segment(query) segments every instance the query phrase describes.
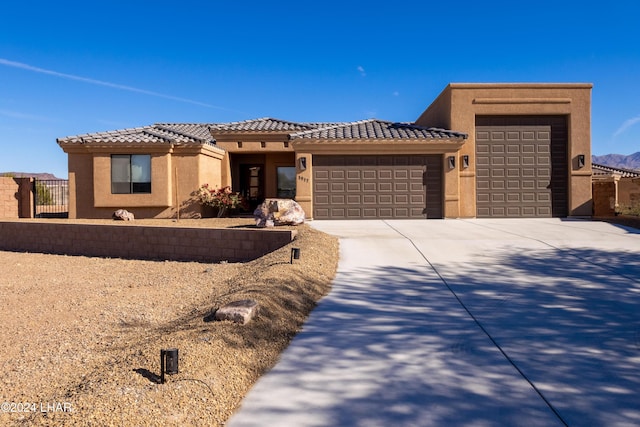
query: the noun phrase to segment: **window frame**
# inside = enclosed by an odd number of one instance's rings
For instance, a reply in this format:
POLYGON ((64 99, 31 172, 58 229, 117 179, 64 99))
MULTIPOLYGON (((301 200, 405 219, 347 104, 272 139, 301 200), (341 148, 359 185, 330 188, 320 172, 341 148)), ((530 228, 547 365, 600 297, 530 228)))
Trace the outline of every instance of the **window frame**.
POLYGON ((297 185, 296 176, 297 172, 295 166, 284 165, 276 167, 276 189, 278 198, 286 198, 295 199, 297 192, 297 185), (281 176, 286 177, 286 180, 290 182, 293 186, 293 188, 288 188, 281 187, 281 176), (287 172, 294 172, 292 177, 287 176, 287 172))
POLYGON ((151 177, 151 154, 111 154, 110 160, 111 172, 111 194, 152 194, 151 177))

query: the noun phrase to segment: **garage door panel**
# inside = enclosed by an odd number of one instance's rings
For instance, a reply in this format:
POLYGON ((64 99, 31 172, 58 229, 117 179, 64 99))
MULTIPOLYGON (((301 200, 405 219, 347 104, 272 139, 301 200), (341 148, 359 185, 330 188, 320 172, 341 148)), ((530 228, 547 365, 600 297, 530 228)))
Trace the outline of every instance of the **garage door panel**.
MULTIPOLYGON (((377 209, 371 208, 366 208, 362 209, 362 217, 366 219, 373 219, 377 218, 378 214, 378 213, 377 209)), ((357 218, 352 218, 355 219, 359 219, 357 218)))
POLYGON ((395 182, 393 183, 394 191, 396 192, 407 193, 410 191, 409 184, 408 182, 395 182))
POLYGON ((378 173, 378 179, 381 180, 392 180, 393 178, 393 170, 387 169, 385 170, 379 170, 378 173))
POLYGON ((518 134, 518 138, 516 138, 512 139, 518 142, 520 137, 522 141, 529 141, 536 140, 536 132, 532 131, 524 131, 521 133, 516 133, 518 134))
POLYGON ((315 201, 317 204, 322 205, 328 205, 330 204, 329 195, 327 194, 321 194, 323 195, 318 195, 318 196, 315 201))
POLYGON ((365 204, 377 204, 377 195, 362 195, 362 203, 365 204))
POLYGON ((403 156, 399 155, 361 156, 325 156, 313 156, 314 197, 314 218, 319 219, 398 218, 409 218, 442 217, 442 155, 403 156), (327 197, 327 193, 331 193, 332 197, 327 197))
POLYGON ((394 202, 394 204, 399 205, 409 205, 411 202, 410 198, 408 194, 399 194, 393 196, 394 202))
POLYGON ((510 217, 515 216, 532 217, 567 216, 568 168, 567 143, 568 139, 566 118, 561 116, 477 116, 476 121, 476 211, 477 217, 510 217))
POLYGON ((378 191, 381 192, 392 192, 393 190, 393 183, 389 182, 379 182, 378 185, 378 191))
POLYGON ((329 191, 329 183, 327 182, 315 182, 314 187, 314 191, 320 193, 324 193, 329 191))
POLYGON ((393 171, 393 176, 394 180, 405 180, 409 179, 410 170, 406 169, 402 169, 398 170, 397 169, 393 171))
POLYGON ((410 212, 411 212, 409 208, 398 208, 394 209, 393 214, 394 218, 404 219, 409 218, 410 218, 410 212))
POLYGON ((371 180, 375 180, 377 179, 377 175, 375 170, 363 170, 362 173, 362 178, 364 179, 371 180))

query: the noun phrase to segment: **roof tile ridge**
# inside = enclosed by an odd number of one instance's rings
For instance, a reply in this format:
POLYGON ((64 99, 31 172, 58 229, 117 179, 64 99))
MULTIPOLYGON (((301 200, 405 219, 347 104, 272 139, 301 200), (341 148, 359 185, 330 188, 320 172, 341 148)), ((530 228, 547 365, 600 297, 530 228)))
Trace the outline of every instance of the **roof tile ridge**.
POLYGON ((449 134, 457 137, 461 137, 465 139, 469 136, 467 133, 442 128, 438 127, 417 125, 419 124, 412 122, 395 122, 394 125, 401 125, 405 127, 418 130, 422 130, 432 132, 436 132, 449 134))
POLYGON ((195 135, 190 134, 186 132, 180 131, 177 130, 167 126, 167 127, 163 126, 159 124, 155 124, 153 128, 161 129, 160 130, 176 134, 177 135, 195 140, 201 142, 206 142, 206 140, 195 135))
POLYGON ((150 128, 152 129, 144 130, 143 133, 153 137, 155 137, 171 143, 175 142, 175 139, 162 134, 156 129, 154 128, 150 128))
POLYGON ((218 123, 210 125, 211 128, 223 129, 227 127, 254 122, 269 120, 271 118, 267 117, 262 117, 260 118, 243 120, 239 121, 228 122, 222 123, 218 123))
POLYGON ((333 123, 327 126, 322 127, 322 126, 308 130, 295 132, 290 134, 290 137, 297 137, 316 132, 320 132, 330 130, 338 129, 360 124, 371 123, 379 120, 376 119, 365 119, 363 120, 348 122, 333 123))
POLYGON ((137 132, 138 133, 144 132, 146 130, 152 128, 152 125, 146 125, 142 126, 103 131, 73 135, 62 137, 57 138, 56 140, 58 143, 62 142, 66 142, 72 140, 80 140, 84 142, 86 138, 86 140, 120 135, 129 135, 137 132))
POLYGON ((313 126, 307 123, 301 122, 297 122, 288 120, 284 120, 276 118, 271 117, 267 117, 263 119, 266 120, 270 120, 278 122, 292 125, 314 129, 313 126))

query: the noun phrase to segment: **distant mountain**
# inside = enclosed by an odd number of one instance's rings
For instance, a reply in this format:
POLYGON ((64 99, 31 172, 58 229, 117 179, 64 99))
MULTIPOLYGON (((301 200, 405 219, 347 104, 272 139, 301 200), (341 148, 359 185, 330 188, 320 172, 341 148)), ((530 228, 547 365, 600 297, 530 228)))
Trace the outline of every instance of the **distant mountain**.
POLYGON ((610 154, 599 156, 592 156, 592 162, 595 163, 617 168, 637 170, 640 170, 640 151, 630 155, 610 154))
POLYGON ((35 173, 15 172, 0 172, 0 176, 26 177, 31 177, 42 180, 47 180, 62 179, 57 177, 53 174, 49 173, 35 173))

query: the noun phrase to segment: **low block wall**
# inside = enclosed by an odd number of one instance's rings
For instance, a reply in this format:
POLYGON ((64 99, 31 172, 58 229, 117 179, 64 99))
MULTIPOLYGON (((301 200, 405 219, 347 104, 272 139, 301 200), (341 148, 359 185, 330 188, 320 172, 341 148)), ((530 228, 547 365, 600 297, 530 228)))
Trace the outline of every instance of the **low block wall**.
POLYGON ((23 222, 19 221, 0 221, 0 250, 133 259, 214 262, 226 261, 241 262, 258 258, 289 243, 294 239, 297 232, 293 230, 229 229, 166 227, 127 225, 66 224, 28 221, 23 222))
POLYGON ((15 179, 8 177, 0 177, 0 218, 19 218, 19 205, 18 196, 19 186, 15 179))
POLYGON ((606 216, 611 216, 615 215, 615 185, 613 181, 597 181, 592 183, 593 211, 593 215, 597 217, 606 216))

